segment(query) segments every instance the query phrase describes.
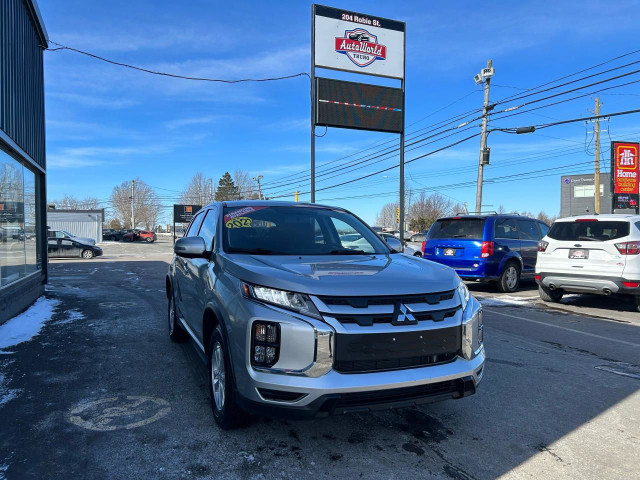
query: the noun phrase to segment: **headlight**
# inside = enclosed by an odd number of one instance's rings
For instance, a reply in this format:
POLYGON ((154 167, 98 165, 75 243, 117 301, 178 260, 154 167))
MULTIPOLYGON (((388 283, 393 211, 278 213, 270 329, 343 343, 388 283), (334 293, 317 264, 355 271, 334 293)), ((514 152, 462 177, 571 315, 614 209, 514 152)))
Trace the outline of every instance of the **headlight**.
POLYGON ((469 301, 470 293, 468 288, 464 282, 460 279, 459 278, 459 283, 457 289, 460 299, 463 311, 465 310, 467 305, 469 301))
POLYGON ((303 294, 265 287, 242 284, 243 292, 247 297, 252 298, 261 302, 273 305, 300 313, 306 315, 318 318, 322 318, 313 303, 307 295, 303 294))

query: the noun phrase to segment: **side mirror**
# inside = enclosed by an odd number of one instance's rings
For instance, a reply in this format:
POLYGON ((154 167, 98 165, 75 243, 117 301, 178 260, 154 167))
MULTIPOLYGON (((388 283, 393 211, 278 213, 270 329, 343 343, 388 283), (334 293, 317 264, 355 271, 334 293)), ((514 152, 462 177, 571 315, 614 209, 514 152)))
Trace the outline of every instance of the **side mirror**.
POLYGON ((394 237, 388 237, 386 240, 387 245, 394 251, 400 253, 404 252, 403 251, 403 243, 398 238, 394 237))
POLYGON ((205 240, 201 237, 195 236, 193 237, 184 237, 177 240, 174 246, 174 253, 179 256, 186 258, 206 258, 206 247, 205 240))

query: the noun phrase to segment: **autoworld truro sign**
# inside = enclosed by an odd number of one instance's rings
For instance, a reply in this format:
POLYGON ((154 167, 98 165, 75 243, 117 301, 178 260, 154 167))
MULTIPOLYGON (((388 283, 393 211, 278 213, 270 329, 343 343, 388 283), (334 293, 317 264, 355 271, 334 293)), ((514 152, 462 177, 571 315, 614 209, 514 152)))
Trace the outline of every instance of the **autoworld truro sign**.
POLYGON ((397 21, 334 8, 316 5, 314 9, 314 43, 315 65, 319 67, 404 79, 405 23, 397 21))
POLYGON ((638 212, 639 196, 639 156, 640 146, 638 143, 626 142, 611 142, 611 152, 612 192, 613 210, 625 210, 632 209, 638 212))

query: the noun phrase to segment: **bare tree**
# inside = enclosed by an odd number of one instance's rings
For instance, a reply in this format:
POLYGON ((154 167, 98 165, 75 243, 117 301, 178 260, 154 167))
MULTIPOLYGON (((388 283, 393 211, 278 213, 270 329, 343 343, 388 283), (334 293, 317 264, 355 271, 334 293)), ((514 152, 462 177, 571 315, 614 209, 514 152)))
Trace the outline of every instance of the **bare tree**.
POLYGON ((233 181, 238 190, 239 195, 239 199, 258 199, 259 197, 256 187, 250 176, 249 172, 241 170, 235 170, 233 176, 233 181))
POLYGON ((381 210, 378 214, 376 220, 377 226, 393 228, 397 227, 397 209, 400 205, 396 202, 392 202, 384 205, 381 210))
POLYGON ((47 203, 50 205, 54 205, 58 209, 68 209, 75 210, 86 209, 90 210, 99 208, 100 202, 97 198, 93 197, 86 197, 83 199, 78 199, 72 195, 66 194, 60 199, 52 200, 47 203))
POLYGON ((181 194, 179 202, 185 204, 190 204, 205 205, 213 200, 211 193, 212 189, 212 179, 205 177, 204 173, 198 171, 192 178, 181 194))
POLYGON ((114 219, 118 220, 126 228, 135 228, 141 224, 148 229, 154 228, 158 223, 161 216, 163 207, 159 199, 154 190, 136 177, 133 195, 131 199, 131 183, 126 181, 113 188, 111 199, 114 211, 113 213, 114 219), (135 224, 131 225, 131 207, 133 201, 134 220, 135 224))
POLYGON ((539 220, 545 223, 550 226, 558 217, 556 216, 551 216, 547 214, 543 211, 540 211, 536 217, 539 220))
POLYGON ((413 202, 410 212, 410 229, 417 231, 423 231, 429 228, 435 220, 441 217, 452 214, 457 212, 460 207, 459 205, 454 205, 452 201, 445 197, 437 193, 433 193, 428 195, 424 192, 421 192, 417 199, 413 202))

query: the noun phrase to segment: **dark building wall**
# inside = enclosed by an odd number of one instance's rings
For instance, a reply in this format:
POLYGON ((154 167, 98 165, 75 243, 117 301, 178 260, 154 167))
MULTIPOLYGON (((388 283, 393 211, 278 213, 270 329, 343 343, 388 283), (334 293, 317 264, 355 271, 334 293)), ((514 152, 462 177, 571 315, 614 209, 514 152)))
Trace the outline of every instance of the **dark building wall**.
POLYGON ((44 88, 43 63, 43 50, 45 42, 39 32, 30 7, 31 3, 24 0, 1 0, 0 21, 0 129, 34 160, 40 167, 45 168, 44 88))
POLYGON ((46 31, 35 0, 0 0, 0 324, 24 310, 43 293, 47 275, 46 206, 46 179, 43 50, 47 47, 46 31))
MULTIPOLYGON (((583 175, 570 175, 561 177, 561 217, 591 214, 595 213, 595 198, 593 195, 589 196, 583 196, 585 187, 594 187, 594 174, 585 174, 583 175)), ((600 173, 600 184, 603 186, 600 198, 600 214, 606 214, 612 213, 612 206, 610 177, 610 173, 600 173)))

